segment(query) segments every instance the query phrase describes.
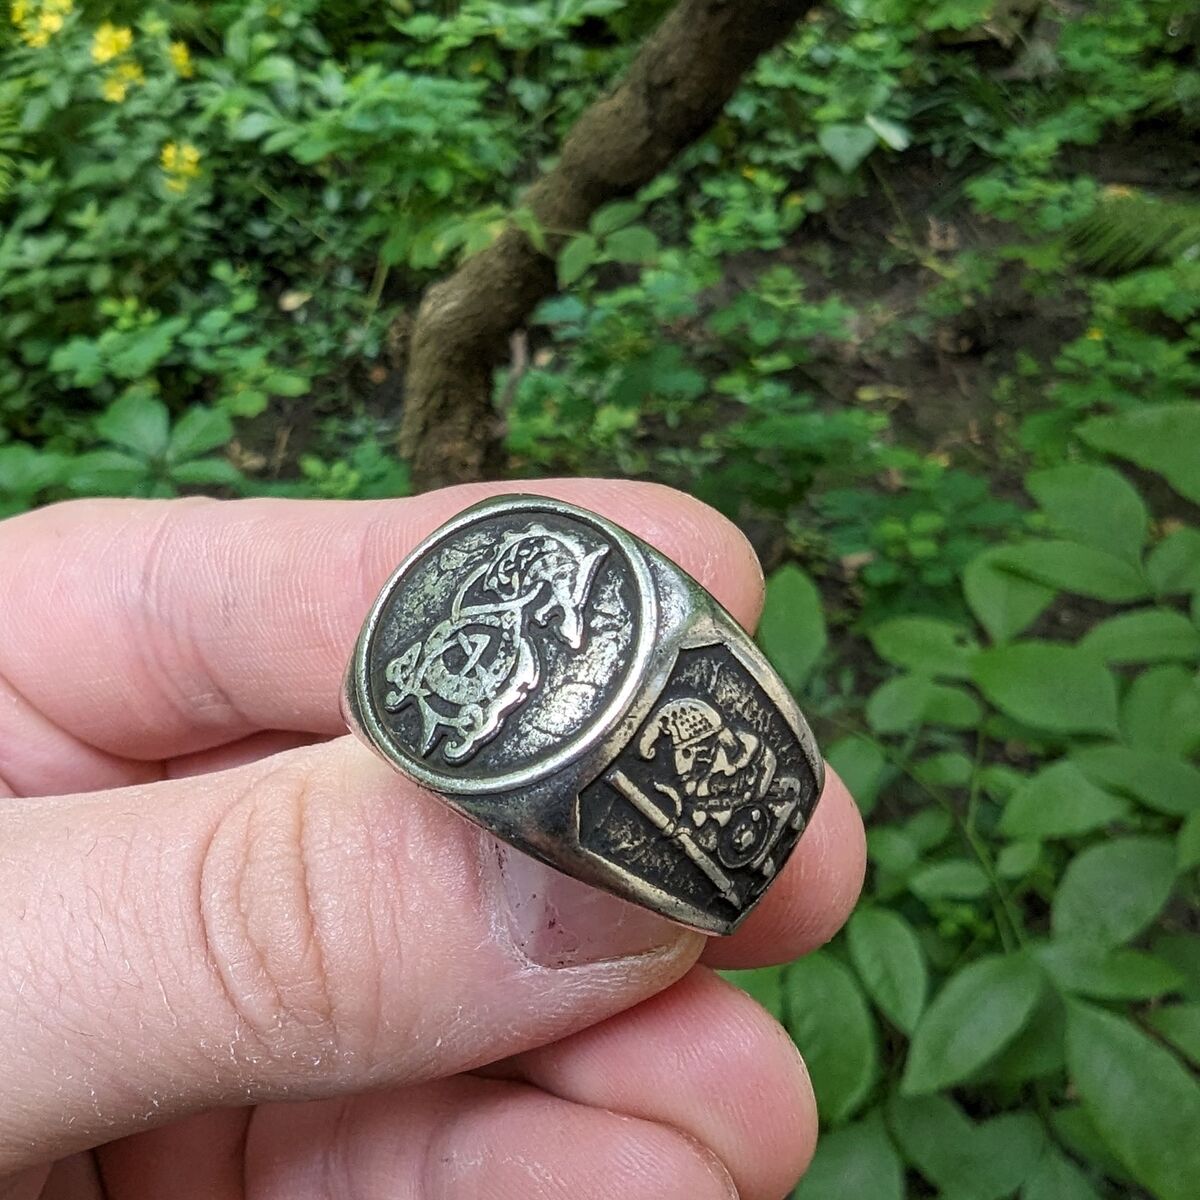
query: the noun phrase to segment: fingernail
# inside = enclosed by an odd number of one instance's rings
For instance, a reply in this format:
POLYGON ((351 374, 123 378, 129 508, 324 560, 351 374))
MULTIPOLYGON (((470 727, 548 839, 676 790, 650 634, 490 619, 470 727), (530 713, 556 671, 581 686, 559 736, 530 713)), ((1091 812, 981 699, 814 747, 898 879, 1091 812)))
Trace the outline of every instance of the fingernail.
POLYGON ((573 879, 506 845, 496 847, 511 938, 521 955, 542 967, 565 968, 637 956, 665 949, 690 936, 687 931, 647 911, 573 879))

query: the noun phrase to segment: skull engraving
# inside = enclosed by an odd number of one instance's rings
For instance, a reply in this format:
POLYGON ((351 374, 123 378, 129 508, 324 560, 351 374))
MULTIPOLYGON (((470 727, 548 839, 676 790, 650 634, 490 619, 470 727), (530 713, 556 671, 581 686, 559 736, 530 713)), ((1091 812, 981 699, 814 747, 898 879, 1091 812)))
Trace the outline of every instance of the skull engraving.
POLYGON ((641 758, 654 761, 664 740, 671 755, 672 782, 655 781, 655 789, 669 800, 673 815, 663 831, 665 836, 686 839, 693 854, 697 849, 714 855, 728 868, 750 867, 770 876, 775 867, 769 855, 781 831, 797 816, 798 779, 777 776, 776 754, 753 731, 735 726, 705 700, 689 697, 666 702, 656 711, 637 745, 641 758))

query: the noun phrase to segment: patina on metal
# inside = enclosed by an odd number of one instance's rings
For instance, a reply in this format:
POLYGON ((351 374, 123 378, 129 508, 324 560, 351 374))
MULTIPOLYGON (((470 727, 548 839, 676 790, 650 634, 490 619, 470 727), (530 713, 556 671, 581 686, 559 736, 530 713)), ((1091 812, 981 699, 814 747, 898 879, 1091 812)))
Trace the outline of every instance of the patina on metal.
POLYGON ((597 514, 543 496, 501 496, 466 510, 420 544, 388 580, 365 622, 347 672, 344 707, 348 723, 375 751, 475 823, 560 870, 701 931, 726 935, 738 926, 776 877, 811 817, 823 785, 823 765, 810 730, 786 688, 746 633, 703 587, 653 548, 597 514))

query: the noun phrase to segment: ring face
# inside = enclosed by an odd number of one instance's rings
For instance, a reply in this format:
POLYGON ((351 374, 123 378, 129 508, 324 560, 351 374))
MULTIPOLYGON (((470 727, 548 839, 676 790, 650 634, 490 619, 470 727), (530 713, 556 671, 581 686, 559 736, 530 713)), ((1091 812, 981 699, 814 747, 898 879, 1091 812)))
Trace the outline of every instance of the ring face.
POLYGON ((654 603, 639 550, 625 534, 594 519, 533 500, 443 528, 400 568, 377 607, 362 651, 370 714, 390 756, 428 785, 445 790, 495 791, 528 783, 557 768, 603 734, 618 716, 648 649, 654 603))
POLYGON ((807 725, 786 688, 749 637, 707 591, 662 554, 598 515, 540 496, 500 496, 465 511, 421 543, 391 576, 366 619, 347 672, 343 709, 350 727, 387 761, 485 829, 561 870, 698 930, 732 933, 780 872, 811 817, 823 785, 823 764, 807 725))
POLYGON ((817 800, 818 781, 801 742, 746 665, 726 646, 720 644, 681 650, 667 682, 646 718, 615 760, 580 794, 579 839, 582 846, 630 875, 724 921, 736 920, 763 892, 791 852, 817 800))

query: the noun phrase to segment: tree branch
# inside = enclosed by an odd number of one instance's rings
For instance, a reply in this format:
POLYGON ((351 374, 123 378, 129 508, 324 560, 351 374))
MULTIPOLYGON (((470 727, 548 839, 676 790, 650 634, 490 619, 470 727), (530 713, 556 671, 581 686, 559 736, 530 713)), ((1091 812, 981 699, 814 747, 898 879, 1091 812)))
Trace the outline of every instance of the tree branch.
MULTIPOLYGON (((708 129, 757 57, 780 41, 815 0, 681 0, 644 44, 619 86, 584 112, 566 139, 558 164, 532 186, 522 201, 543 229, 582 230, 597 207, 637 191, 667 167, 674 157, 708 129)), ((420 305, 411 337, 400 438, 402 452, 410 461, 416 486, 426 488, 482 477, 497 453, 496 420, 491 407, 492 371, 504 355, 510 335, 555 287, 554 257, 563 238, 548 238, 547 254, 537 250, 523 231, 511 225, 489 247, 467 260, 452 276, 429 287, 420 305)))

